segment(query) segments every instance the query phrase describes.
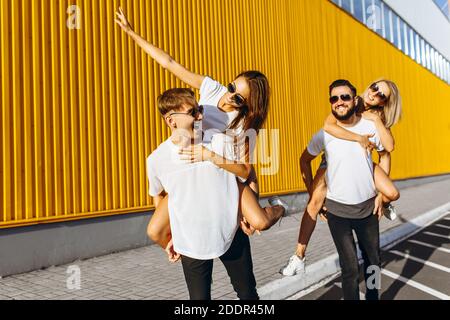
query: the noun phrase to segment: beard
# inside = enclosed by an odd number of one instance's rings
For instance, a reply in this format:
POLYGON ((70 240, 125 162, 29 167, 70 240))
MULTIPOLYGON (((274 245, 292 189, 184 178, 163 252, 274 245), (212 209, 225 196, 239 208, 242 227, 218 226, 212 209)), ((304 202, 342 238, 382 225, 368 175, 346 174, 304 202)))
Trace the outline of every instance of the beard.
POLYGON ((344 121, 348 120, 355 114, 356 110, 356 106, 353 106, 352 108, 348 110, 348 112, 344 115, 340 115, 333 109, 332 108, 332 113, 336 119, 340 121, 344 121))

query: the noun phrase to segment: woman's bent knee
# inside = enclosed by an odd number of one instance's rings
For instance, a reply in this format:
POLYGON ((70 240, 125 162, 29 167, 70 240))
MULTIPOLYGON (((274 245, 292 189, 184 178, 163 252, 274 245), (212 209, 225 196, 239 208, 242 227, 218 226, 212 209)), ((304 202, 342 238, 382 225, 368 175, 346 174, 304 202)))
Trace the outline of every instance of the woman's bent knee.
POLYGON ((268 230, 271 226, 269 219, 257 218, 252 221, 251 226, 256 230, 263 231, 268 230))
POLYGON ((395 189, 396 190, 392 190, 387 196, 386 194, 387 198, 391 201, 395 201, 399 200, 400 196, 400 195, 399 191, 395 189))

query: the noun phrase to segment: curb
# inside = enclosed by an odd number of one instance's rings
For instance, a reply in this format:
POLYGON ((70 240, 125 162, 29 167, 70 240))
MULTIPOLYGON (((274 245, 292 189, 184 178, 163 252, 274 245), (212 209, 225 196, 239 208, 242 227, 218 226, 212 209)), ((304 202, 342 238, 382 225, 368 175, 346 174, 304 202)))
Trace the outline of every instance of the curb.
MULTIPOLYGON (((258 294, 262 300, 283 300, 304 291, 312 291, 317 287, 323 284, 324 280, 331 278, 340 272, 340 267, 337 252, 306 267, 306 273, 290 277, 285 277, 278 279, 258 288, 258 294)), ((406 238, 411 236, 430 224, 439 219, 450 211, 450 202, 439 207, 426 212, 415 218, 398 226, 383 232, 380 236, 380 247, 383 249, 388 249, 406 238)))

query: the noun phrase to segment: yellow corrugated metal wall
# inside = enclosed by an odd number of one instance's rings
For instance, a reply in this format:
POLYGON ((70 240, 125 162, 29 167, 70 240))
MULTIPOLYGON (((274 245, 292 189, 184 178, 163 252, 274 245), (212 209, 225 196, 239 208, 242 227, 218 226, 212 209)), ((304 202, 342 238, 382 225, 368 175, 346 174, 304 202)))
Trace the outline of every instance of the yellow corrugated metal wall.
POLYGON ((269 76, 273 92, 271 110, 266 128, 279 128, 281 146, 280 169, 277 175, 260 177, 262 194, 287 193, 305 190, 300 175, 298 159, 313 133, 320 128, 329 110, 327 86, 335 79, 343 77, 352 80, 361 91, 373 80, 383 75, 399 84, 403 96, 405 115, 403 121, 393 130, 398 145, 393 155, 393 178, 404 178, 450 172, 450 87, 374 33, 326 0, 140 0, 118 1, 84 0, 76 1, 54 0, 0 0, 1 137, 0 142, 0 228, 147 210, 151 208, 151 200, 147 195, 145 158, 161 142, 168 137, 168 132, 156 111, 155 98, 165 89, 181 86, 180 82, 157 65, 130 41, 114 23, 114 12, 121 5, 137 32, 168 52, 177 60, 195 72, 211 75, 226 85, 239 71, 258 68, 269 76), (68 7, 75 4, 81 9, 80 31, 67 29, 68 7))

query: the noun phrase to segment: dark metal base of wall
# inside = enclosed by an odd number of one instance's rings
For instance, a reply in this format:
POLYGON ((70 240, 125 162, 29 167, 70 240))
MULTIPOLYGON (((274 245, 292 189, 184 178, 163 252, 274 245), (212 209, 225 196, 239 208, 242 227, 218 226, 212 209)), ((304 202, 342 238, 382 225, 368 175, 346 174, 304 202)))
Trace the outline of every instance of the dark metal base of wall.
MULTIPOLYGON (((0 277, 23 273, 48 267, 66 264, 76 261, 146 246, 152 244, 147 237, 146 230, 152 212, 142 213, 98 218, 75 221, 15 228, 0 230, 0 277)), ((401 189, 448 179, 450 175, 429 177, 405 180, 396 182, 397 186, 401 189)), ((303 211, 307 198, 305 192, 281 197, 293 208, 303 211)), ((267 204, 267 199, 262 199, 261 204, 264 208, 267 204)))
POLYGON ((0 277, 23 273, 48 267, 66 264, 78 260, 86 259, 121 251, 137 248, 151 244, 146 235, 147 226, 150 219, 151 212, 98 218, 50 224, 37 225, 0 230, 0 277))

